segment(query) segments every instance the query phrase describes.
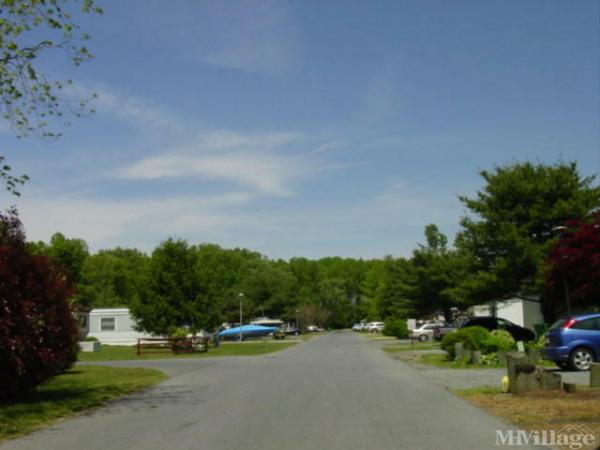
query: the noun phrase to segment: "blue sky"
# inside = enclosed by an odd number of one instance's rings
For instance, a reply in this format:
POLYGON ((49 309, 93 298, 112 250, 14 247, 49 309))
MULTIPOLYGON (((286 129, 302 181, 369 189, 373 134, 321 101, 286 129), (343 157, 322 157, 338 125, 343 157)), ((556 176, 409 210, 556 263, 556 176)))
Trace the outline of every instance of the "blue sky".
POLYGON ((599 172, 599 3, 595 1, 373 1, 177 1, 140 0, 99 2, 105 14, 77 19, 92 38, 89 46, 97 59, 76 69, 65 65, 63 58, 45 58, 43 68, 56 76, 70 76, 76 83, 70 95, 98 94, 95 115, 74 122, 56 143, 34 138, 18 141, 5 127, 0 135, 0 144, 14 171, 32 177, 19 199, 2 198, 18 206, 30 240, 47 240, 56 231, 86 240, 92 250, 122 246, 150 251, 167 236, 259 251, 273 258, 340 256, 372 258, 388 254, 408 256, 422 238, 425 225, 435 223, 452 238, 463 210, 457 195, 472 195, 483 185, 477 171, 517 161, 576 161, 587 176, 599 172))

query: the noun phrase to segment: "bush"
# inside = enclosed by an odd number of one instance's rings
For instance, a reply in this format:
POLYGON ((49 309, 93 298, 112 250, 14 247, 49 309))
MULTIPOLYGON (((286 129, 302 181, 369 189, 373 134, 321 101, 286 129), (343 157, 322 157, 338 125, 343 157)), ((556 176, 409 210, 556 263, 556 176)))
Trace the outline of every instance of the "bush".
POLYGON ((74 292, 66 278, 55 263, 47 257, 31 255, 27 250, 21 223, 13 210, 6 213, 0 213, 0 312, 0 394, 0 398, 16 397, 30 391, 43 382, 69 368, 76 359, 78 335, 77 323, 68 301, 74 292))
POLYGON ((169 329, 169 339, 171 339, 170 343, 172 351, 175 353, 192 351, 193 347, 192 339, 188 339, 189 330, 184 327, 173 327, 169 329))
POLYGON ((461 328, 444 336, 441 343, 441 348, 446 351, 450 359, 455 359, 454 344, 458 342, 462 342, 465 349, 472 350, 481 350, 490 334, 489 331, 482 327, 477 326, 471 327, 461 328))
POLYGON ((476 346, 475 350, 483 350, 483 348, 490 335, 490 331, 480 326, 475 326, 469 327, 464 328, 465 333, 471 336, 476 346))
POLYGON ((524 343, 525 350, 528 352, 535 351, 540 351, 545 347, 546 337, 546 336, 547 335, 543 334, 538 337, 538 339, 533 341, 527 342, 524 343))
POLYGON ((498 353, 488 353, 490 354, 485 354, 481 356, 480 363, 481 366, 497 367, 501 366, 501 363, 498 357, 498 353))
POLYGON ((408 338, 408 329, 406 319, 389 318, 385 320, 385 326, 383 332, 384 336, 393 336, 399 339, 408 338))
POLYGON ((490 332, 488 338, 485 340, 481 349, 485 353, 492 353, 500 351, 504 351, 507 352, 516 349, 516 342, 512 336, 508 331, 504 330, 494 330, 490 332))
POLYGON ((472 338, 469 334, 464 332, 464 329, 460 329, 453 332, 446 334, 443 338, 441 342, 441 347, 447 354, 449 359, 454 359, 456 355, 455 352, 455 343, 462 342, 464 348, 469 349, 475 349, 476 345, 472 338))
POLYGON ((91 336, 88 336, 83 339, 84 342, 95 342, 99 340, 95 337, 91 336))
POLYGON ((179 339, 188 337, 189 332, 187 328, 183 327, 171 327, 169 330, 168 334, 169 338, 179 339))

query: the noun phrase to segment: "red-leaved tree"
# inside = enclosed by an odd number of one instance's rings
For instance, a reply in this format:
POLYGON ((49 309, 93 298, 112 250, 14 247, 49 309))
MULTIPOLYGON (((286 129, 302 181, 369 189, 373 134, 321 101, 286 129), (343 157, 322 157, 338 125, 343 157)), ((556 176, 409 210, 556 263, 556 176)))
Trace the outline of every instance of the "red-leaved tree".
POLYGON ((587 221, 572 221, 567 224, 568 231, 563 235, 552 249, 548 261, 548 268, 546 272, 546 296, 549 305, 556 315, 566 310, 565 282, 568 289, 572 310, 580 311, 600 306, 600 213, 596 213, 587 221))
POLYGON ((16 397, 28 392, 41 383, 70 367, 76 359, 77 345, 77 325, 67 299, 73 294, 71 286, 59 269, 48 257, 31 255, 26 248, 25 237, 21 223, 15 211, 0 214, 0 398, 16 397))

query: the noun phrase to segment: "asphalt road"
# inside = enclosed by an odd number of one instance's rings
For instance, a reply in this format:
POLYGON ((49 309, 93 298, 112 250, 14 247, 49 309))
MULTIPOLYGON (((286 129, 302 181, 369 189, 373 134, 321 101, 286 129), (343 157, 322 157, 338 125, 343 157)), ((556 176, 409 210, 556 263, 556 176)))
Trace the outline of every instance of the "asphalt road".
POLYGON ((0 449, 89 450, 127 449, 262 450, 445 449, 496 449, 496 430, 507 426, 451 394, 441 386, 425 378, 416 370, 402 362, 392 360, 362 337, 347 332, 329 334, 274 354, 250 357, 123 362, 113 362, 115 366, 131 365, 161 368, 172 376, 167 381, 147 391, 113 402, 91 414, 59 422, 50 428, 0 445, 0 449))

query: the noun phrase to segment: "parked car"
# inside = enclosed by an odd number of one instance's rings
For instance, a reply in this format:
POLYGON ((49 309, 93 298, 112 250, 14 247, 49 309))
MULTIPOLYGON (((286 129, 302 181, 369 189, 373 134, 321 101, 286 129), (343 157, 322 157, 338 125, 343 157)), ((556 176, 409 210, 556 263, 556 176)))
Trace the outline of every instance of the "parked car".
POLYGON ((385 327, 385 323, 383 322, 372 322, 367 325, 367 331, 372 332, 381 332, 383 331, 385 327))
POLYGON ((411 339, 417 339, 422 342, 433 339, 434 330, 437 324, 430 323, 426 323, 415 329, 410 331, 410 335, 411 339))
POLYGON ((480 326, 491 331, 496 330, 505 330, 509 332, 516 341, 532 341, 536 339, 536 335, 533 331, 515 324, 505 319, 494 317, 487 317, 483 316, 479 317, 470 318, 459 327, 460 328, 476 326, 480 326))
POLYGON ((323 328, 320 327, 315 325, 310 325, 306 328, 308 332, 319 332, 324 331, 323 328))
POLYGON ((355 331, 363 331, 365 328, 364 324, 360 323, 355 323, 354 325, 353 323, 352 330, 355 331))
POLYGON ((593 362, 600 360, 600 313, 594 313, 575 316, 559 320, 553 324, 547 333, 547 338, 543 352, 544 359, 554 361, 559 367, 564 368, 569 367, 574 370, 588 370, 593 362))
POLYGON ((282 331, 287 335, 297 335, 301 334, 301 330, 299 328, 293 327, 285 327, 287 328, 282 328, 282 331))
POLYGON ((439 325, 438 325, 434 328, 433 333, 433 338, 436 340, 441 341, 445 335, 446 335, 456 330, 458 328, 454 325, 446 323, 439 325))

